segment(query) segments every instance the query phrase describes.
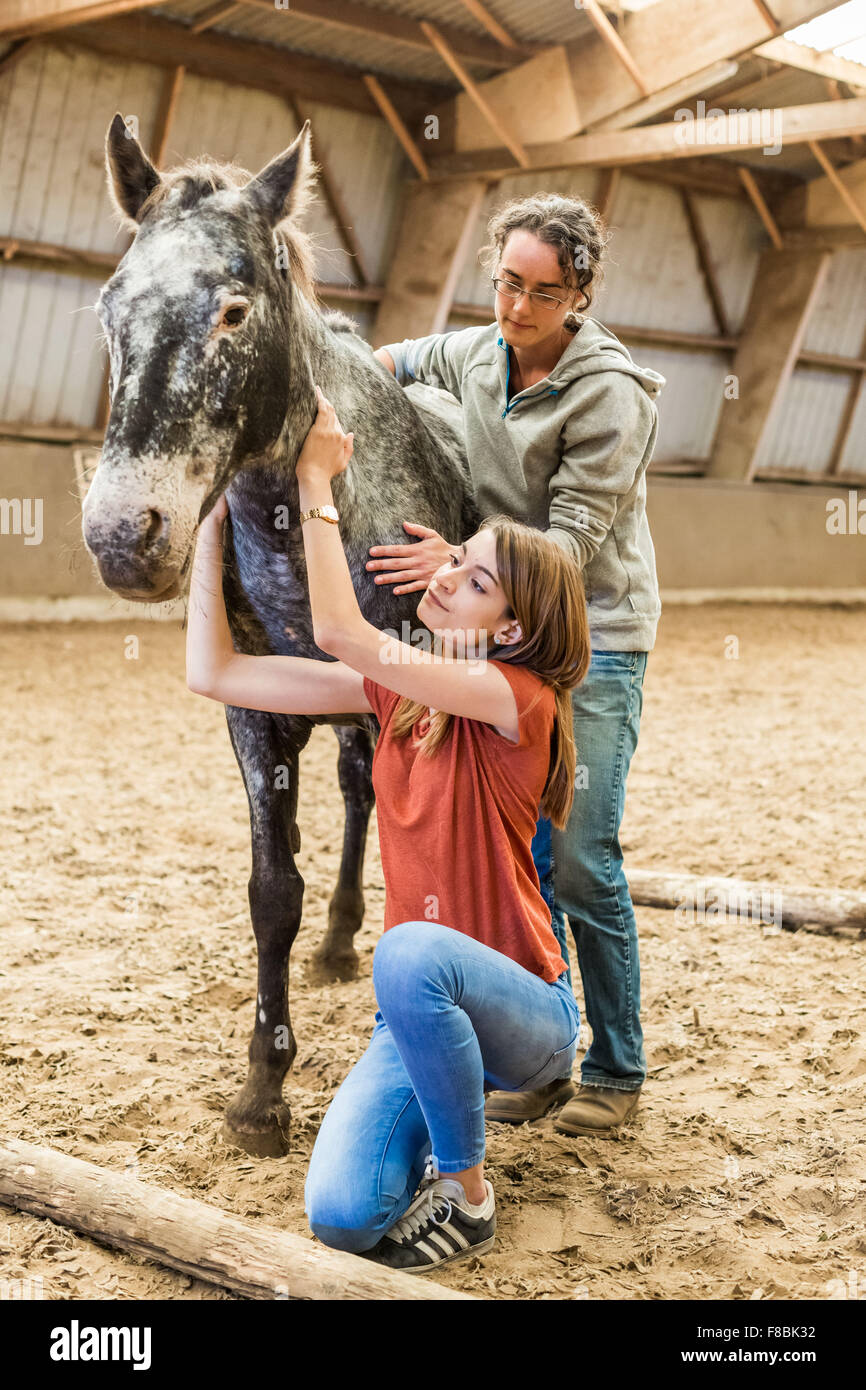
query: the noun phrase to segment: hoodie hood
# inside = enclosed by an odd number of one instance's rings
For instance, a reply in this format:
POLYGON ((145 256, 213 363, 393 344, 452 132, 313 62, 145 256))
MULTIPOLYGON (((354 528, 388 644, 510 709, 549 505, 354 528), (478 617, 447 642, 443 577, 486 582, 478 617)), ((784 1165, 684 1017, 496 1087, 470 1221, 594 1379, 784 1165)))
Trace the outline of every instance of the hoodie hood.
MULTIPOLYGON (((604 371, 617 370, 633 376, 639 381, 651 399, 656 400, 667 379, 651 368, 641 367, 633 361, 628 350, 612 332, 596 319, 586 318, 547 377, 551 387, 560 389, 575 379, 604 371)), ((500 334, 498 342, 501 347, 506 347, 500 334)))

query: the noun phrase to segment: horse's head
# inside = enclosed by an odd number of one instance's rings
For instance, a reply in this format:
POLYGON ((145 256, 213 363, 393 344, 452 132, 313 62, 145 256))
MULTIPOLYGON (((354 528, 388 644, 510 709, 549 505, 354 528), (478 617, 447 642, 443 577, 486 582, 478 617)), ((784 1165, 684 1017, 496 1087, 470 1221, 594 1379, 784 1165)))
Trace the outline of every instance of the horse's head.
POLYGON ((293 281, 309 294, 313 275, 305 238, 288 224, 307 202, 313 173, 308 122, 293 143, 255 176, 235 166, 195 162, 162 174, 155 169, 118 114, 114 117, 105 140, 109 185, 117 212, 136 237, 95 303, 109 347, 111 408, 101 459, 83 506, 83 534, 105 584, 123 597, 157 602, 179 594, 200 518, 244 463, 267 455, 281 434, 289 405, 287 307, 293 281))

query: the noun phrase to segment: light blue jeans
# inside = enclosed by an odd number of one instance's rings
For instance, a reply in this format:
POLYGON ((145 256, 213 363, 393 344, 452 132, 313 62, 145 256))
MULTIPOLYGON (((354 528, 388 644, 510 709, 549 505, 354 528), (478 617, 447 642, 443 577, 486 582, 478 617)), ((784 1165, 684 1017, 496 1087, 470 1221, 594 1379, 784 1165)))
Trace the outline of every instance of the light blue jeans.
POLYGON ((440 1173, 458 1172, 476 1165, 484 1158, 484 1087, 514 1091, 539 1087, 571 1069, 576 1052, 580 1022, 578 1005, 564 974, 551 985, 503 954, 446 925, 427 921, 407 921, 383 933, 374 952, 373 979, 378 1007, 370 1045, 336 1092, 316 1139, 305 1183, 305 1209, 311 1230, 326 1245, 356 1253, 371 1249, 410 1205, 431 1151, 440 1173))
POLYGON ((563 912, 567 915, 574 938, 592 1041, 581 1065, 581 1083, 629 1091, 640 1088, 647 1074, 640 1015, 640 975, 637 929, 619 839, 629 765, 637 744, 647 652, 593 651, 588 674, 572 695, 578 770, 573 807, 565 830, 556 830, 544 816, 538 822, 532 848, 542 892, 552 912, 552 924, 565 961, 569 961, 563 912))

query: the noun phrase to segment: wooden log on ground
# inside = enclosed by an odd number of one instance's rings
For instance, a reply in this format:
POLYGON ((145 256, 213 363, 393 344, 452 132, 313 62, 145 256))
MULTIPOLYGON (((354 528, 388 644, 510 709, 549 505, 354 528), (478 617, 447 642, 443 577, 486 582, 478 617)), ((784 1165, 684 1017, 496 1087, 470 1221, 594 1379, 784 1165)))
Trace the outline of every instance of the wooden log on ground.
POLYGON ((471 1299, 472 1295, 446 1288, 425 1276, 408 1275, 270 1227, 248 1223, 209 1205, 42 1146, 12 1139, 0 1141, 0 1202, 79 1231, 109 1245, 153 1259, 189 1275, 253 1298, 328 1300, 438 1300, 471 1299))
POLYGON ((785 886, 767 882, 628 868, 627 876, 633 902, 641 905, 704 913, 708 919, 737 916, 754 921, 768 921, 789 929, 805 926, 818 926, 830 931, 866 931, 866 893, 801 886, 785 886))

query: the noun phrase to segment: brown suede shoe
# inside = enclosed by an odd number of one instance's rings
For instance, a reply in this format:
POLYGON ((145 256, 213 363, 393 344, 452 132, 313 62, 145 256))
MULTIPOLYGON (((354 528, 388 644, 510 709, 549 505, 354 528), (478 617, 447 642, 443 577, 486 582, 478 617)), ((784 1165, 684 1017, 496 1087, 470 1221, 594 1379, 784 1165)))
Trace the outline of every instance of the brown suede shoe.
POLYGON ((517 1124, 540 1118, 552 1108, 570 1099, 575 1093, 575 1085, 570 1077, 558 1079, 539 1089, 515 1092, 494 1090, 489 1093, 485 1105, 485 1119, 517 1124))
POLYGON ((554 1128, 563 1133, 603 1138, 615 1136, 619 1126, 634 1113, 637 1106, 641 1087, 631 1091, 593 1086, 581 1085, 576 1097, 566 1105, 554 1121, 554 1128))

